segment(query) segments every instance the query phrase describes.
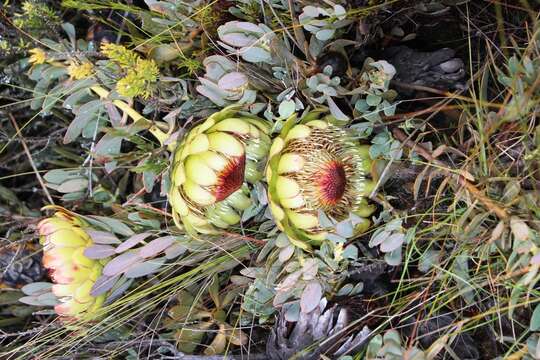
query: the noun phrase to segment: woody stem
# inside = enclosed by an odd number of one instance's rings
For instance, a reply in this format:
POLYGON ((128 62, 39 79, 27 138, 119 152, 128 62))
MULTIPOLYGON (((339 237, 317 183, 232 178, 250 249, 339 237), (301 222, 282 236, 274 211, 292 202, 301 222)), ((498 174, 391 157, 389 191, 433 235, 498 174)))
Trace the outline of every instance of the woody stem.
MULTIPOLYGON (((149 120, 144 117, 125 102, 117 99, 112 101, 113 104, 127 115, 136 123, 138 122, 143 124, 148 125, 148 130, 154 135, 161 145, 164 145, 165 141, 169 138, 169 134, 168 134, 163 131, 155 124, 149 120)), ((109 98, 110 92, 104 88, 98 85, 96 85, 91 87, 91 90, 95 92, 100 98, 105 99, 109 98)))

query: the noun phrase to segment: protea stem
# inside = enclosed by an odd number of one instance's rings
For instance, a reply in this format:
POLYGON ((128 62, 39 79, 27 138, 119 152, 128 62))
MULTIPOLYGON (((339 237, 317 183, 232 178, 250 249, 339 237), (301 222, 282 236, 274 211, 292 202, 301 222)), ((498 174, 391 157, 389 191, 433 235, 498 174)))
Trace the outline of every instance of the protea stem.
MULTIPOLYGON (((117 99, 112 101, 112 103, 130 117, 135 123, 139 122, 148 125, 148 129, 156 138, 162 146, 165 145, 165 141, 169 138, 169 134, 166 133, 159 128, 156 124, 149 120, 144 117, 125 102, 117 99)), ((93 91, 102 99, 107 99, 111 93, 100 85, 96 85, 89 88, 93 91)))

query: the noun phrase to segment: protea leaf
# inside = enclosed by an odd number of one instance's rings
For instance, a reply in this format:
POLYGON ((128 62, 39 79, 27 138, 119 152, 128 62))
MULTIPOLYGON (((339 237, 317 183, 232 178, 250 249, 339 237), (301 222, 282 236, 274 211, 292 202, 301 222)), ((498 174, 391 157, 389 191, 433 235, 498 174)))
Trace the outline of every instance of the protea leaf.
POLYGON ((98 296, 92 296, 90 292, 95 282, 102 272, 102 262, 85 256, 84 251, 95 244, 85 230, 89 226, 84 221, 73 214, 58 207, 58 211, 51 217, 43 220, 37 225, 40 236, 40 242, 44 248, 43 264, 50 272, 53 281, 52 292, 60 299, 60 304, 55 306, 55 311, 62 316, 72 318, 81 318, 92 315, 103 303, 105 299, 105 294, 98 296))
MULTIPOLYGON (((307 249, 312 244, 317 244, 326 238, 327 230, 320 225, 319 215, 321 211, 337 221, 345 220, 351 213, 363 218, 368 217, 374 210, 374 206, 369 204, 366 198, 374 188, 374 182, 370 179, 371 163, 368 151, 369 147, 360 145, 343 129, 332 124, 332 119, 323 108, 309 112, 299 122, 294 115, 286 122, 280 134, 274 141, 270 150, 270 157, 266 172, 271 210, 279 228, 284 231, 295 245, 307 249)), ((355 232, 359 233, 366 230, 370 223, 367 219, 356 226, 355 232)))
POLYGON ((178 146, 174 156, 169 197, 175 221, 178 226, 183 226, 189 233, 216 233, 240 222, 242 212, 253 204, 250 194, 250 186, 263 178, 262 168, 270 147, 269 126, 266 122, 256 117, 239 113, 239 106, 230 106, 210 116, 206 121, 192 129, 178 146))

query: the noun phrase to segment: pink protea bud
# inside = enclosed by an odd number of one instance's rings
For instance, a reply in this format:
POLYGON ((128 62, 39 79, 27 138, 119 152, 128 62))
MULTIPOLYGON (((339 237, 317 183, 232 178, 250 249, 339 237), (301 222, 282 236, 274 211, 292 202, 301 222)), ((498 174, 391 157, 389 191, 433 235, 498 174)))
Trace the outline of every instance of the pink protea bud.
POLYGON ((93 241, 85 230, 88 226, 84 221, 64 211, 60 210, 51 217, 43 220, 38 225, 38 231, 40 235, 40 242, 44 247, 43 266, 49 270, 51 278, 54 283, 52 290, 59 299, 61 303, 54 307, 58 315, 75 319, 90 315, 101 307, 105 299, 105 294, 95 297, 91 295, 92 288, 97 278, 101 275, 102 265, 100 261, 88 258, 84 254, 85 249, 93 245, 93 241))

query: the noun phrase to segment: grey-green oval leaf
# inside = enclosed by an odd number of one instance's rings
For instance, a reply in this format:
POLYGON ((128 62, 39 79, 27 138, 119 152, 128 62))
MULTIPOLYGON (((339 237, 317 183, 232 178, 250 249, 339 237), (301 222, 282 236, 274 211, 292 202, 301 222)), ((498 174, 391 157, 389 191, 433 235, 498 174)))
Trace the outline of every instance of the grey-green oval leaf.
POLYGON ((540 330, 540 304, 536 306, 533 312, 530 323, 530 330, 532 331, 536 331, 540 330))
POLYGON ((69 143, 75 140, 81 134, 83 130, 89 122, 95 118, 96 114, 102 105, 102 100, 94 100, 85 104, 80 107, 76 116, 69 126, 65 134, 64 139, 65 144, 69 143))
POLYGON ((162 258, 154 259, 137 264, 136 264, 131 267, 124 273, 127 278, 135 278, 140 277, 154 273, 158 271, 164 264, 167 258, 163 257, 162 258))
POLYGON ((302 312, 307 313, 311 312, 318 306, 320 301, 323 294, 322 287, 319 282, 315 281, 310 281, 307 285, 303 291, 301 296, 300 305, 302 312))
POLYGON ((74 178, 76 179, 71 179, 64 182, 59 186, 58 185, 57 191, 61 192, 62 193, 66 193, 79 192, 85 190, 88 186, 88 179, 84 178, 74 178))

